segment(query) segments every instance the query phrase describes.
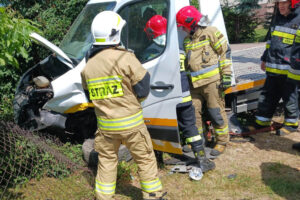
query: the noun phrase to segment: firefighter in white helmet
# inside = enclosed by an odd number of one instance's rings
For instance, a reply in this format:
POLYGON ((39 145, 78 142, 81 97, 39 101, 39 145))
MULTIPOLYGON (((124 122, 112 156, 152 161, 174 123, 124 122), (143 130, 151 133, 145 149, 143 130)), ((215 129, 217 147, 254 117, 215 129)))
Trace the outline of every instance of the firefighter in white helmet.
POLYGON ((276 108, 281 98, 283 100, 284 112, 285 117, 283 127, 279 129, 279 135, 288 134, 297 130, 299 113, 298 102, 298 85, 296 81, 287 77, 288 74, 291 68, 291 50, 299 24, 299 17, 298 20, 295 13, 291 6, 291 0, 275 0, 276 4, 275 10, 276 12, 273 22, 270 28, 271 34, 267 41, 266 49, 261 58, 261 69, 266 72, 267 77, 260 96, 258 106, 258 110, 256 116, 256 128, 262 128, 271 125, 271 121, 276 108))
POLYGON ((150 136, 144 123, 142 109, 140 103, 149 93, 150 76, 137 59, 134 54, 119 46, 121 33, 122 29, 126 23, 117 13, 110 11, 103 11, 96 16, 92 23, 91 29, 94 39, 93 46, 87 55, 87 63, 81 74, 83 87, 86 92, 88 97, 94 103, 98 124, 98 129, 95 136, 95 149, 99 154, 99 158, 97 174, 95 184, 95 191, 97 199, 105 200, 112 199, 115 192, 116 184, 118 157, 118 151, 121 143, 126 145, 138 166, 141 185, 144 199, 163 199, 162 189, 162 185, 158 175, 157 162, 153 150, 152 142, 150 136))
POLYGON ((224 99, 222 96, 223 90, 231 86, 231 66, 230 49, 224 36, 216 27, 208 26, 205 23, 206 19, 194 6, 186 6, 179 10, 176 16, 177 24, 183 28, 183 30, 189 34, 184 41, 184 47, 187 55, 188 65, 188 70, 190 71, 190 75, 193 88, 191 90, 193 101, 196 111, 196 118, 199 134, 203 133, 202 112, 203 106, 205 103, 216 134, 216 144, 214 148, 211 152, 211 155, 216 156, 220 155, 224 150, 229 140, 228 127, 228 122, 225 110, 225 104, 224 99))

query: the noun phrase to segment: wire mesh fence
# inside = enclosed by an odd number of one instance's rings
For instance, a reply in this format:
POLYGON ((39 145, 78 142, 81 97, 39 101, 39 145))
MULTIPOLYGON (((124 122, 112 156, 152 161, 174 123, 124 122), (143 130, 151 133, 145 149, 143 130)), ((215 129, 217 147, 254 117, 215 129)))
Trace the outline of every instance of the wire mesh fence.
POLYGON ((57 199, 93 199, 93 189, 94 175, 92 171, 84 167, 84 163, 81 163, 74 158, 72 160, 73 152, 68 149, 66 151, 69 156, 59 150, 62 144, 53 137, 48 136, 24 130, 12 123, 0 122, 0 199, 57 199))

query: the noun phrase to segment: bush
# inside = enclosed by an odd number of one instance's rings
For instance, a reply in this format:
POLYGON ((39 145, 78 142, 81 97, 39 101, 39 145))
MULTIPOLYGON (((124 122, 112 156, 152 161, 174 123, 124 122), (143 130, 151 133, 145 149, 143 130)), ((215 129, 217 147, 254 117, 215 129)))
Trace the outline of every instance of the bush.
POLYGON ((235 5, 229 5, 228 2, 222 7, 224 18, 228 36, 230 43, 237 43, 250 42, 255 41, 255 30, 259 24, 258 20, 255 15, 255 9, 259 8, 260 6, 258 4, 258 0, 241 0, 235 5))
MULTIPOLYGON (((41 29, 43 32, 46 39, 47 39, 56 45, 59 45, 64 36, 70 27, 72 23, 76 18, 83 8, 88 1, 89 0, 47 0, 43 1, 35 0, 12 0, 10 6, 18 11, 26 18, 28 18, 41 25, 41 29)), ((34 45, 33 49, 30 54, 34 59, 35 63, 47 56, 50 53, 45 48, 40 46, 34 45)))
POLYGON ((31 42, 29 35, 32 32, 40 32, 38 28, 37 29, 37 24, 27 19, 23 19, 18 13, 10 9, 11 8, 0 7, 0 70, 0 91, 1 95, 0 110, 1 119, 12 120, 12 111, 11 100, 12 100, 16 85, 23 71, 20 67, 20 63, 27 63, 32 59, 29 55, 29 49, 32 43, 31 42))

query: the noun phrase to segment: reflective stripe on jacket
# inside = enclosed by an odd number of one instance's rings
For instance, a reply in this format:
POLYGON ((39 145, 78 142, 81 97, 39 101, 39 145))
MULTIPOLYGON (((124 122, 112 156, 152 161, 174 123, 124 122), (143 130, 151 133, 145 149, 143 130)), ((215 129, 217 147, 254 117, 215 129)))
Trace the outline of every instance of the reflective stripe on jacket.
POLYGON ((300 6, 296 8, 295 13, 297 16, 292 20, 295 21, 297 24, 298 22, 298 29, 296 32, 295 38, 291 51, 291 56, 290 60, 291 64, 291 68, 289 70, 288 74, 288 78, 295 80, 300 81, 300 24, 299 26, 300 20, 300 6))
POLYGON ((291 66, 290 63, 290 58, 291 48, 293 44, 295 38, 296 30, 298 27, 297 23, 294 23, 293 21, 296 15, 292 13, 286 17, 279 14, 277 15, 273 26, 270 28, 271 32, 271 36, 267 42, 266 46, 266 50, 261 58, 262 61, 266 62, 266 72, 275 75, 282 75, 286 76, 291 66))
POLYGON ((180 56, 180 73, 181 79, 182 97, 182 101, 181 103, 177 105, 177 107, 181 107, 186 106, 192 104, 192 98, 190 92, 189 80, 188 79, 187 72, 185 70, 186 61, 186 57, 183 51, 182 53, 181 51, 180 56))
POLYGON ((193 86, 195 88, 208 84, 215 81, 220 80, 222 74, 231 75, 231 67, 232 63, 230 54, 231 52, 226 39, 223 35, 217 28, 213 27, 199 27, 194 34, 190 37, 186 37, 184 41, 184 47, 187 54, 188 66, 188 71, 190 71, 190 75, 193 86))

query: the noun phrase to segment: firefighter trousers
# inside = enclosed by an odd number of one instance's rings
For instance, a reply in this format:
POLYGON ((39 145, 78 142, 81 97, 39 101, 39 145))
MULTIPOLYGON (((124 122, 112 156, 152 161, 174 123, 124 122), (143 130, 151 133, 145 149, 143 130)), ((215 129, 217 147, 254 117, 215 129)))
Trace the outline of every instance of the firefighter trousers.
POLYGON ((198 129, 199 134, 202 134, 204 129, 203 121, 202 117, 204 104, 205 104, 208 112, 209 116, 208 116, 211 121, 214 128, 217 144, 225 145, 229 140, 228 127, 228 123, 227 116, 225 110, 225 102, 222 96, 223 91, 220 86, 220 82, 219 80, 197 88, 195 88, 191 91, 192 99, 194 106, 196 110, 195 115, 196 113, 196 125, 198 129))
POLYGON ((194 152, 197 152, 203 149, 202 146, 203 143, 202 134, 199 134, 196 126, 195 109, 191 101, 190 102, 182 103, 177 106, 177 117, 178 121, 179 129, 185 142, 190 144, 194 152))
POLYGON ((131 130, 117 133, 113 132, 104 132, 98 129, 95 137, 95 150, 99 153, 98 158, 99 158, 96 178, 95 185, 95 190, 96 196, 98 200, 108 200, 112 199, 115 192, 116 184, 117 173, 118 155, 118 151, 121 143, 125 145, 129 150, 136 163, 138 166, 140 181, 144 198, 149 198, 149 193, 158 192, 162 190, 162 186, 159 178, 158 177, 158 173, 157 164, 153 148, 151 139, 145 124, 143 124, 131 130))
POLYGON ((283 103, 285 120, 284 121, 284 125, 287 126, 298 127, 298 118, 299 114, 298 101, 298 86, 297 82, 286 78, 286 76, 277 76, 267 75, 267 77, 261 93, 259 98, 258 109, 256 116, 256 124, 263 126, 267 126, 271 125, 271 122, 273 115, 280 100, 282 97, 283 103))

